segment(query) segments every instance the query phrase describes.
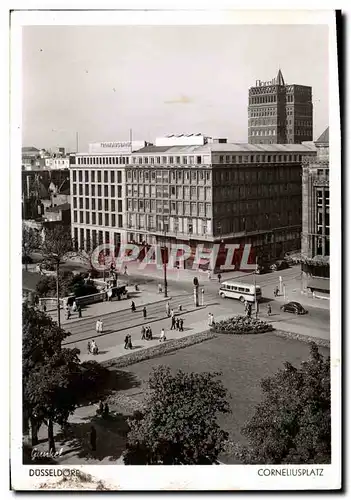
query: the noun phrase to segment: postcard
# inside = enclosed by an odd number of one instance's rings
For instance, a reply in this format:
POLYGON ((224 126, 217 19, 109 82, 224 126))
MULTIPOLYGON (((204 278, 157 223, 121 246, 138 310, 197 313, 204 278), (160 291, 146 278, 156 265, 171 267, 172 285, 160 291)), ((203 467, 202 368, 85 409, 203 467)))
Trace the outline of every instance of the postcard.
POLYGON ((168 9, 64 10, 13 10, 10 15, 11 167, 11 291, 11 489, 18 491, 84 490, 113 491, 337 490, 341 488, 341 166, 340 97, 337 40, 341 30, 340 12, 329 10, 249 10, 189 7, 185 10, 168 9))

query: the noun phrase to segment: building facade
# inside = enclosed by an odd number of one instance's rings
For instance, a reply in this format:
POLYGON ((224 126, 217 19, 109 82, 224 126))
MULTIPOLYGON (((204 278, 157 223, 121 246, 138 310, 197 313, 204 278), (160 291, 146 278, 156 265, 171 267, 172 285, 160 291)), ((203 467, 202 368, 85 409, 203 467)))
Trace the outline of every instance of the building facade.
POLYGON ((256 81, 256 85, 249 89, 248 122, 248 143, 253 144, 296 144, 308 141, 312 141, 313 135, 313 117, 312 88, 308 86, 296 85, 286 85, 280 69, 276 78, 266 82, 259 80, 256 81))
MULTIPOLYGON (((302 155, 315 156, 315 148, 307 145, 259 145, 215 143, 211 142, 202 146, 166 147, 148 146, 131 155, 131 160, 126 169, 126 215, 127 241, 142 244, 166 244, 182 242, 195 249, 200 242, 207 249, 219 243, 251 244, 258 259, 263 261, 281 257, 287 252, 300 249, 302 212, 301 205, 301 173, 302 155)), ((187 264, 192 265, 190 258, 187 264)))
POLYGON ((330 203, 329 180, 329 126, 318 139, 315 143, 317 154, 314 158, 309 157, 303 158, 302 198, 303 208, 302 247, 302 261, 303 281, 304 289, 313 291, 322 295, 329 295, 329 266, 330 244, 330 203))
MULTIPOLYGON (((269 260, 281 257, 287 252, 301 249, 302 206, 301 187, 301 168, 303 156, 316 156, 315 145, 263 145, 233 144, 207 140, 201 145, 154 146, 150 145, 128 153, 96 153, 78 154, 70 168, 72 202, 71 206, 72 236, 79 247, 89 250, 103 243, 112 243, 117 247, 121 242, 138 244, 143 248, 156 244, 168 247, 172 244, 183 243, 191 247, 194 253, 199 244, 209 250, 216 244, 234 243, 242 246, 248 242, 252 245, 259 260, 269 260)), ((191 258, 186 263, 192 265, 191 258)))

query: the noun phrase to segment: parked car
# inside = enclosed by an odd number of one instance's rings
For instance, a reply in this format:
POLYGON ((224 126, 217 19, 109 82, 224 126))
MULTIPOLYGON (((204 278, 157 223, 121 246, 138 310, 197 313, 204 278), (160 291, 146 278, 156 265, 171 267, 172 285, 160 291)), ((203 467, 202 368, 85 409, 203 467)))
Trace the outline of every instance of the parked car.
POLYGON ((283 270, 289 268, 289 265, 287 261, 285 260, 278 260, 270 267, 272 271, 283 270))
POLYGON ((268 273, 270 272, 270 268, 269 264, 258 264, 256 267, 255 274, 263 274, 268 273))
POLYGON ((290 302, 281 306, 281 310, 284 312, 288 312, 300 315, 307 314, 308 312, 300 303, 296 302, 290 302))

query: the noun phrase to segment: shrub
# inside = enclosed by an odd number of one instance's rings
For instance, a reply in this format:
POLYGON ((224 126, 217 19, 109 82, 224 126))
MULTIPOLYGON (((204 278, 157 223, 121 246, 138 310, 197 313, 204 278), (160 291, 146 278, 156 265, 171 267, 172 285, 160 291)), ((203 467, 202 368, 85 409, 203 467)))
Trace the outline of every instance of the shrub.
POLYGON ((252 317, 251 318, 244 316, 237 316, 216 323, 211 327, 211 331, 216 333, 233 334, 255 334, 268 332, 274 330, 273 326, 269 323, 262 320, 256 319, 252 317))

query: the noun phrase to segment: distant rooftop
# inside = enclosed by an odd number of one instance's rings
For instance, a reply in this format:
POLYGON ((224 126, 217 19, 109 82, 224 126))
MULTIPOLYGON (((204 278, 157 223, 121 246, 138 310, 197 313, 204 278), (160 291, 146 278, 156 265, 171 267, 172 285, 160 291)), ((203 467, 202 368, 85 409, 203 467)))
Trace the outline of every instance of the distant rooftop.
POLYGON ((328 126, 325 131, 321 134, 319 138, 317 139, 316 144, 329 144, 329 126, 328 126))
POLYGON ((259 144, 237 143, 209 143, 204 145, 174 146, 148 146, 139 150, 134 154, 160 154, 164 153, 171 154, 205 154, 216 153, 255 152, 257 153, 262 152, 290 153, 289 152, 303 153, 311 151, 315 151, 314 143, 304 144, 259 144))
POLYGON ((28 146, 30 147, 22 147, 22 153, 37 152, 39 153, 40 150, 32 146, 28 146))

